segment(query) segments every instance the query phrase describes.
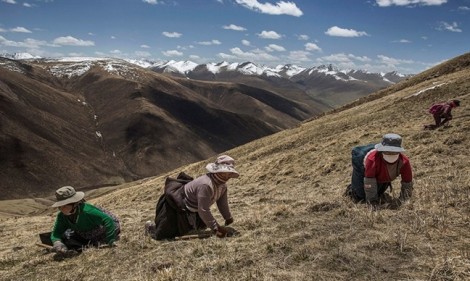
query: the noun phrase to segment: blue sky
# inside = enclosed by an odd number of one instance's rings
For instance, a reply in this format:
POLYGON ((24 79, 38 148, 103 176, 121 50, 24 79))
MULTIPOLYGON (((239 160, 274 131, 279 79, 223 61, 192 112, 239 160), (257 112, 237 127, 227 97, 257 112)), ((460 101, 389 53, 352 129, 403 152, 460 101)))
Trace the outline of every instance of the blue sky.
POLYGON ((267 0, 0 0, 0 53, 26 52, 43 57, 76 56, 111 57, 158 60, 190 60, 196 63, 219 62, 243 62, 248 61, 269 66, 292 64, 308 67, 331 63, 342 69, 364 69, 375 72, 398 71, 402 73, 418 73, 438 63, 470 51, 470 0, 293 0, 289 1, 267 0))

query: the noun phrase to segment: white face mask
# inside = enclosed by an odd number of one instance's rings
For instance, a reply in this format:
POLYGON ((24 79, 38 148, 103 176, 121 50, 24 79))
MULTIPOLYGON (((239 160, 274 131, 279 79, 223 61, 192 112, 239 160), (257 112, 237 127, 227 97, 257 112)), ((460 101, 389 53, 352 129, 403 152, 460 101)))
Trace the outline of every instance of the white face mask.
POLYGON ((399 154, 392 155, 388 155, 384 154, 382 155, 384 160, 389 163, 394 163, 398 160, 399 156, 399 154))

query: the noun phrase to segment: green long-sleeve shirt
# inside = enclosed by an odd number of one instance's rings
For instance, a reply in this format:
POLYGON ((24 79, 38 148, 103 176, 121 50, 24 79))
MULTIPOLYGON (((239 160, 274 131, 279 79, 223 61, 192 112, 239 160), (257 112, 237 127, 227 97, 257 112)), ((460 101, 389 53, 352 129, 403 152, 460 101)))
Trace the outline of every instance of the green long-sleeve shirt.
POLYGON ((58 213, 53 230, 51 234, 51 238, 52 242, 61 241, 61 238, 66 230, 69 229, 82 232, 87 232, 97 228, 101 226, 105 226, 106 236, 106 243, 110 244, 116 240, 116 228, 115 224, 113 220, 110 216, 94 206, 85 202, 78 207, 77 212, 77 218, 76 223, 73 223, 61 212, 58 213))

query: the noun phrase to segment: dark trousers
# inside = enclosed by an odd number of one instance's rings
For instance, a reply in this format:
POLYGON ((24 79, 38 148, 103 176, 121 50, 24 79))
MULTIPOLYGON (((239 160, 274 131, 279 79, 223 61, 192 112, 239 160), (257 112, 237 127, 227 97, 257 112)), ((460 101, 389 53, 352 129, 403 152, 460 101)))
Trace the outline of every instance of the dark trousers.
MULTIPOLYGON (((353 198, 357 201, 365 200, 364 182, 364 178, 363 173, 361 173, 353 169, 352 177, 351 182, 351 186, 352 194, 353 198)), ((378 194, 379 198, 382 194, 384 194, 387 189, 391 184, 390 182, 386 182, 384 183, 378 183, 378 194)))

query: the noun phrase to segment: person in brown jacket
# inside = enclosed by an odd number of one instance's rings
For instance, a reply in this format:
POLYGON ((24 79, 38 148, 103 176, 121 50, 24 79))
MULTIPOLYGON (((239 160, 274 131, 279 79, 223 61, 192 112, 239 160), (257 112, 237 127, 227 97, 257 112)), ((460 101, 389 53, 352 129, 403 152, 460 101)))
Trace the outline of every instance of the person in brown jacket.
POLYGON ((424 128, 432 130, 444 125, 451 120, 452 120, 452 116, 451 112, 453 108, 460 106, 460 101, 458 100, 452 100, 448 102, 437 103, 433 104, 428 110, 430 114, 432 114, 435 121, 435 124, 425 125, 424 128))

